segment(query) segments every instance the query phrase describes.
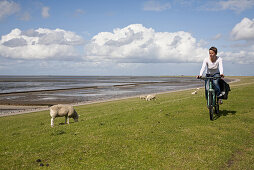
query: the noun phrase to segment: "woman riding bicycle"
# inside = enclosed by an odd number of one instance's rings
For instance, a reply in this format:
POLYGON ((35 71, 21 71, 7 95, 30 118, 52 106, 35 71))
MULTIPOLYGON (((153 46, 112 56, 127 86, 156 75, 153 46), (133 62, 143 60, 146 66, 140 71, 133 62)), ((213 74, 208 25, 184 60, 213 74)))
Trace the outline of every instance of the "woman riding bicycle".
MULTIPOLYGON (((223 70, 222 58, 217 56, 217 48, 215 47, 211 47, 209 50, 209 57, 205 58, 203 62, 202 67, 200 71, 200 73, 197 77, 197 78, 201 78, 206 68, 207 69, 207 73, 206 76, 209 77, 224 77, 223 70)), ((222 93, 221 95, 221 90, 219 84, 219 80, 221 79, 217 78, 219 79, 214 79, 213 82, 217 96, 220 97, 224 95, 222 93)), ((205 87, 206 93, 208 88, 209 89, 207 81, 205 83, 205 87)), ((207 93, 206 94, 207 97, 207 93)))

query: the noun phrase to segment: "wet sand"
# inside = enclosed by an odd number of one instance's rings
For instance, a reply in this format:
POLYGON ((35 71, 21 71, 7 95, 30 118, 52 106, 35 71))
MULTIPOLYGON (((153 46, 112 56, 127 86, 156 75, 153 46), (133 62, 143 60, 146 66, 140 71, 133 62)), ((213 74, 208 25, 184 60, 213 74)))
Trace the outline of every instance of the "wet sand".
MULTIPOLYGON (((199 83, 201 84, 196 84, 192 87, 188 87, 181 86, 176 89, 174 89, 167 91, 162 91, 156 92, 152 91, 148 93, 134 93, 118 95, 100 96, 93 97, 92 95, 89 99, 85 99, 81 96, 74 96, 76 97, 70 96, 59 96, 54 92, 62 91, 66 91, 71 94, 78 92, 75 90, 80 90, 80 88, 76 89, 62 90, 38 91, 22 92, 6 94, 0 94, 3 95, 8 96, 9 100, 4 99, 0 101, 0 117, 33 112, 41 111, 45 110, 49 110, 49 107, 55 104, 70 104, 74 106, 105 102, 138 97, 141 95, 154 94, 172 93, 172 92, 188 90, 203 87, 203 83, 199 83), (39 100, 42 95, 49 94, 47 93, 51 93, 52 98, 49 100, 39 100)), ((136 89, 135 84, 129 84, 131 85, 126 85, 119 87, 127 90, 136 89)), ((235 80, 231 79, 230 83, 240 80, 235 80)), ((155 86, 157 84, 152 84, 155 86)))
MULTIPOLYGON (((48 110, 49 110, 49 107, 53 105, 52 101, 51 104, 47 105, 33 105, 28 103, 27 105, 21 104, 19 104, 18 101, 16 105, 0 105, 0 117, 7 116, 15 115, 41 111, 48 110)), ((98 103, 107 102, 111 101, 122 100, 130 98, 139 98, 140 95, 132 95, 134 96, 117 97, 109 99, 89 101, 84 102, 70 102, 72 101, 66 102, 55 101, 54 104, 70 104, 74 106, 84 105, 98 103)), ((162 94, 175 92, 189 90, 196 90, 197 88, 201 88, 201 86, 198 86, 194 88, 183 89, 170 91, 164 92, 159 92, 155 94, 162 94)), ((149 94, 144 94, 147 95, 149 94)))
POLYGON ((4 116, 8 116, 13 115, 26 113, 35 112, 44 110, 48 110, 50 108, 47 106, 30 106, 14 105, 0 105, 0 117, 4 116))

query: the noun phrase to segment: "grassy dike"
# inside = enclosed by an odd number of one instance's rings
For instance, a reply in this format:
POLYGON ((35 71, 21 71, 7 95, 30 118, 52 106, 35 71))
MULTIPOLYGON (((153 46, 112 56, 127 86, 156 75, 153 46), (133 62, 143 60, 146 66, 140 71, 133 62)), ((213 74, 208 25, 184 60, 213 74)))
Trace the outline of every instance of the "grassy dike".
POLYGON ((201 88, 196 95, 191 95, 192 90, 157 95, 157 100, 149 102, 136 98, 78 106, 74 107, 80 115, 79 123, 74 123, 72 119, 70 125, 63 125, 64 118, 56 118, 54 128, 50 128, 50 120, 49 111, 44 111, 12 116, 0 117, 0 169, 121 169, 226 169, 254 169, 254 77, 234 77, 242 80, 231 84, 231 91, 229 97, 220 108, 221 112, 215 121, 210 121, 203 90, 201 88))

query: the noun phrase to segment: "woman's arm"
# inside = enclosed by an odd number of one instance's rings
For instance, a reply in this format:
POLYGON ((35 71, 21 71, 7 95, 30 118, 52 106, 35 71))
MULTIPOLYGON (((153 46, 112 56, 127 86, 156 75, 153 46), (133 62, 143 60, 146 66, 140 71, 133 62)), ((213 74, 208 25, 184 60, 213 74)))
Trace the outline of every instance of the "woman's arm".
POLYGON ((203 61, 203 62, 200 72, 199 76, 202 76, 206 68, 207 63, 205 58, 203 61))
POLYGON ((221 77, 224 77, 223 69, 223 65, 222 58, 220 58, 219 63, 219 69, 221 77))

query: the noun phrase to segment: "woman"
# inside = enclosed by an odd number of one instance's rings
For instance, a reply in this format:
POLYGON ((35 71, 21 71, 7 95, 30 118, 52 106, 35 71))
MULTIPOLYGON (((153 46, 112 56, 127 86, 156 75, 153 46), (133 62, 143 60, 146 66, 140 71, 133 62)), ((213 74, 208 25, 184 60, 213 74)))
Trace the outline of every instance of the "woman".
MULTIPOLYGON (((206 76, 213 77, 224 77, 223 70, 222 58, 217 56, 217 48, 215 47, 211 47, 209 50, 209 57, 205 58, 203 62, 202 69, 201 67, 200 74, 196 77, 198 78, 202 77, 203 74, 206 68, 207 71, 206 76)), ((213 80, 213 84, 214 84, 217 96, 220 97, 222 96, 219 84, 219 79, 215 79, 217 80, 213 80)), ((205 86, 206 92, 209 87, 207 87, 207 81, 204 83, 206 84, 205 86)))

